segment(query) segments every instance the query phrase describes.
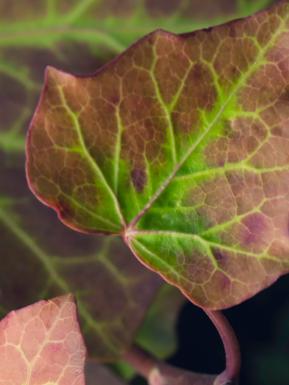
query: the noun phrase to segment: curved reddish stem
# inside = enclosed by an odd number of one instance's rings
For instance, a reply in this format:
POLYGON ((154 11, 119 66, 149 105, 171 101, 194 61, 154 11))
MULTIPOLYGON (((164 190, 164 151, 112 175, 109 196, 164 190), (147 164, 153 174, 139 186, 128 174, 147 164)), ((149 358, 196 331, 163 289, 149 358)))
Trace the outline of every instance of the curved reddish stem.
MULTIPOLYGON (((219 375, 216 378, 213 385, 222 385, 235 384, 238 379, 240 368, 241 358, 238 340, 231 326, 225 316, 220 312, 203 309, 216 328, 222 340, 224 347, 226 358, 226 369, 219 375)), ((124 354, 123 359, 127 362, 141 375, 145 378, 148 379, 153 370, 153 369, 161 367, 162 362, 137 346, 133 346, 124 354)))
POLYGON ((226 358, 226 368, 217 378, 214 385, 224 385, 234 383, 238 380, 241 364, 241 355, 238 341, 236 336, 230 324, 225 316, 221 312, 217 311, 211 311, 203 309, 207 315, 213 323, 217 330, 222 340, 225 352, 226 358))

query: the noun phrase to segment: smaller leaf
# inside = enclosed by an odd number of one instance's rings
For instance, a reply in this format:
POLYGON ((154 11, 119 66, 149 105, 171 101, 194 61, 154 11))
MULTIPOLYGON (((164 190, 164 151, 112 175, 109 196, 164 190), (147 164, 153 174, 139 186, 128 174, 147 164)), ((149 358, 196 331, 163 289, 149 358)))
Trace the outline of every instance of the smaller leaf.
POLYGON ((169 365, 164 364, 157 368, 153 369, 150 375, 149 380, 149 385, 214 385, 216 378, 217 377, 213 375, 209 375, 194 373, 172 367, 169 365))
POLYGON ((72 295, 66 295, 47 301, 42 301, 10 313, 0 322, 0 384, 7 385, 84 385, 84 366, 86 351, 77 320, 76 307, 72 295))

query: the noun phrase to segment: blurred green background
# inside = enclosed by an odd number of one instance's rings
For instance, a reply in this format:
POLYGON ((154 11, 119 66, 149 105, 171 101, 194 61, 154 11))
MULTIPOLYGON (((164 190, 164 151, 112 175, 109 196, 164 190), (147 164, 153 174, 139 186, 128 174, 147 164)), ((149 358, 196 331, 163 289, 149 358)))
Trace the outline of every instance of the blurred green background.
MULTIPOLYGON (((52 214, 32 197, 26 186, 24 170, 24 140, 28 125, 36 105, 43 78, 44 69, 48 64, 76 74, 87 74, 95 72, 102 65, 120 53, 137 39, 157 28, 161 28, 178 33, 188 32, 249 15, 269 5, 272 1, 266 0, 74 0, 0 0, 0 232, 0 309, 3 315, 10 307, 22 305, 21 298, 25 282, 21 280, 23 269, 27 268, 26 262, 27 247, 15 238, 15 230, 50 255, 75 255, 97 253, 100 247, 100 241, 62 229, 52 214), (34 217, 34 226, 27 226, 27 220, 34 217), (17 260, 26 261, 19 270, 17 260), (11 288, 6 280, 14 280, 11 288)), ((226 312, 240 338, 244 359, 241 385, 289 385, 289 279, 284 277, 275 286, 238 307, 226 312)), ((191 370, 215 372, 222 370, 223 352, 216 333, 202 312, 186 304, 181 313, 178 323, 179 349, 169 360, 174 364, 191 370)), ((28 295, 30 299, 37 297, 31 284, 28 295)), ((34 266, 34 273, 36 277, 38 267, 34 266)))

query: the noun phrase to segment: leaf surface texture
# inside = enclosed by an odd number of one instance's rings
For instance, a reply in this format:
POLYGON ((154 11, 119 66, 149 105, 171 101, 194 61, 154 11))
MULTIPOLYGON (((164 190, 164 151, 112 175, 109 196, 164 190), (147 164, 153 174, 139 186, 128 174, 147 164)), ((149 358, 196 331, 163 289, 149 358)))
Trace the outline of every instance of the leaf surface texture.
POLYGON ((39 198, 57 211, 62 221, 71 227, 86 232, 122 234, 134 254, 149 267, 180 288, 194 302, 203 307, 218 309, 235 305, 267 286, 288 270, 288 172, 288 58, 287 54, 289 5, 287 1, 281 1, 278 5, 248 18, 213 28, 183 35, 177 35, 159 30, 143 38, 115 60, 91 77, 78 77, 52 68, 48 68, 41 99, 33 120, 28 139, 28 173, 31 187, 39 198))

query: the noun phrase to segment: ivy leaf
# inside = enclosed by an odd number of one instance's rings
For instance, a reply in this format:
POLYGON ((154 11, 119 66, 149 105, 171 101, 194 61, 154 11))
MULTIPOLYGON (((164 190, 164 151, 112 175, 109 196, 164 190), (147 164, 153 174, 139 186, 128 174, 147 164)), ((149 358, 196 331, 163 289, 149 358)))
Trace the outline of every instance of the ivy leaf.
POLYGON ((48 68, 40 102, 32 122, 27 143, 28 160, 27 169, 31 188, 42 201, 56 210, 61 220, 70 227, 84 232, 120 234, 137 257, 171 283, 177 286, 195 303, 203 307, 218 309, 235 305, 268 286, 288 270, 288 164, 288 64, 287 49, 289 18, 289 5, 287 0, 268 10, 251 17, 210 29, 178 36, 160 29, 145 37, 93 76, 77 77, 52 68, 48 68))
POLYGON ((84 385, 84 364, 86 351, 78 323, 75 304, 71 295, 67 295, 48 301, 42 301, 8 314, 0 323, 0 383, 18 385, 46 384, 65 385, 84 385))

